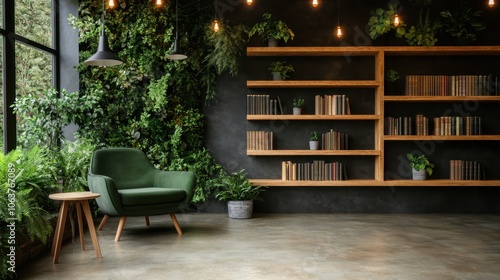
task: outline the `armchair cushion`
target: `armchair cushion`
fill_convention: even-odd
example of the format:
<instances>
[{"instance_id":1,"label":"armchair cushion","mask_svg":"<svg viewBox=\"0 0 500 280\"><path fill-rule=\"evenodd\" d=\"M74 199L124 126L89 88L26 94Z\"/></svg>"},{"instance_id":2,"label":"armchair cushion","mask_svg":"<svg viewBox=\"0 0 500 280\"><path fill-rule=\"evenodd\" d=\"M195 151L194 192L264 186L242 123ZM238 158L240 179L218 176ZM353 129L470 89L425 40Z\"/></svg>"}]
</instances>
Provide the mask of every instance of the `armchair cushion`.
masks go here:
<instances>
[{"instance_id":1,"label":"armchair cushion","mask_svg":"<svg viewBox=\"0 0 500 280\"><path fill-rule=\"evenodd\" d=\"M145 205L160 204L174 202L179 202L183 200L186 196L186 192L180 189L158 188L151 187L149 188L141 188L127 189L117 190L120 195L123 206L134 206Z\"/></svg>"}]
</instances>

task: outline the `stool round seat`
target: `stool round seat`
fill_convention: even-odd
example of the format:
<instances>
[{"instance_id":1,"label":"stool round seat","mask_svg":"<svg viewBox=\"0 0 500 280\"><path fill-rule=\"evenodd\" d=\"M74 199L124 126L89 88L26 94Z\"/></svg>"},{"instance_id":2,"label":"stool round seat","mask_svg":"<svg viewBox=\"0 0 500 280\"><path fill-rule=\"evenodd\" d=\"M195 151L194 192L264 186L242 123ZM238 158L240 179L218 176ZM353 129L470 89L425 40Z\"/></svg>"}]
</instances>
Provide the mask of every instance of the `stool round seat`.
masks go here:
<instances>
[{"instance_id":1,"label":"stool round seat","mask_svg":"<svg viewBox=\"0 0 500 280\"><path fill-rule=\"evenodd\" d=\"M49 198L53 200L61 200L76 201L83 200L94 199L101 196L100 194L89 192L69 192L67 193L57 193L51 194L50 193Z\"/></svg>"}]
</instances>

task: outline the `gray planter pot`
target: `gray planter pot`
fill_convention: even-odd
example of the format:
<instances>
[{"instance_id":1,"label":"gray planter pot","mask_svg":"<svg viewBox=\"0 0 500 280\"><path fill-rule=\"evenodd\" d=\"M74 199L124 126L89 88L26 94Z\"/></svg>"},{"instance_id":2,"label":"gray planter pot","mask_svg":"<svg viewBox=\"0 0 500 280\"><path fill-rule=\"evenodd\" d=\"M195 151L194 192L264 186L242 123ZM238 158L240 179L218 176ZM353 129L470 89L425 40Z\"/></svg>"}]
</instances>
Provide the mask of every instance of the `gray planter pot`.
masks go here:
<instances>
[{"instance_id":1,"label":"gray planter pot","mask_svg":"<svg viewBox=\"0 0 500 280\"><path fill-rule=\"evenodd\" d=\"M272 72L272 74L273 80L274 80L278 81L283 80L281 74L278 72Z\"/></svg>"},{"instance_id":2,"label":"gray planter pot","mask_svg":"<svg viewBox=\"0 0 500 280\"><path fill-rule=\"evenodd\" d=\"M293 115L301 115L301 108L293 107Z\"/></svg>"},{"instance_id":3,"label":"gray planter pot","mask_svg":"<svg viewBox=\"0 0 500 280\"><path fill-rule=\"evenodd\" d=\"M271 37L268 41L268 46L271 47L277 47L278 45L278 41L276 39L272 38Z\"/></svg>"},{"instance_id":4,"label":"gray planter pot","mask_svg":"<svg viewBox=\"0 0 500 280\"><path fill-rule=\"evenodd\" d=\"M310 150L318 150L319 148L319 141L309 141L309 144Z\"/></svg>"},{"instance_id":5,"label":"gray planter pot","mask_svg":"<svg viewBox=\"0 0 500 280\"><path fill-rule=\"evenodd\" d=\"M253 209L253 200L248 200L246 201L228 201L228 214L229 218L238 219L248 219L252 217Z\"/></svg>"},{"instance_id":6,"label":"gray planter pot","mask_svg":"<svg viewBox=\"0 0 500 280\"><path fill-rule=\"evenodd\" d=\"M427 173L424 168L424 170L416 171L416 170L412 168L412 176L413 180L426 180L427 176Z\"/></svg>"}]
</instances>

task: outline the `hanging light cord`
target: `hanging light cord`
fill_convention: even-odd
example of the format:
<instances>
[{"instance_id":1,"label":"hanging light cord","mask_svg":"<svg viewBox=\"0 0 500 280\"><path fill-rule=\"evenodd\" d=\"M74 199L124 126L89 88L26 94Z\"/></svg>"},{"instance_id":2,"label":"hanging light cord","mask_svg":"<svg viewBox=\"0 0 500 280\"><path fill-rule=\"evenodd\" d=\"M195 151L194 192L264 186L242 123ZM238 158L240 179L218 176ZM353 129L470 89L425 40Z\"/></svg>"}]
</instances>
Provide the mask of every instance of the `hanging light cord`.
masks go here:
<instances>
[{"instance_id":1,"label":"hanging light cord","mask_svg":"<svg viewBox=\"0 0 500 280\"><path fill-rule=\"evenodd\" d=\"M338 0L338 10L337 8L338 16L338 26L340 26L340 0Z\"/></svg>"}]
</instances>

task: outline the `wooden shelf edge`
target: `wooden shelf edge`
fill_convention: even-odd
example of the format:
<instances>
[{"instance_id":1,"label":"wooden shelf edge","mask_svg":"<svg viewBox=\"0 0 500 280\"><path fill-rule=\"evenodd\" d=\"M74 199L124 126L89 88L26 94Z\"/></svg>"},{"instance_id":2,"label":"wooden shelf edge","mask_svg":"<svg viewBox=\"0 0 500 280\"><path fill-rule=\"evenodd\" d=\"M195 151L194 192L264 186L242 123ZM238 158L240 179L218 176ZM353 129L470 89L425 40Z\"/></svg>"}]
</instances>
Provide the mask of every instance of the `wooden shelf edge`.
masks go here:
<instances>
[{"instance_id":1,"label":"wooden shelf edge","mask_svg":"<svg viewBox=\"0 0 500 280\"><path fill-rule=\"evenodd\" d=\"M456 136L450 135L451 136L428 135L423 135L419 136L415 135L384 135L384 141L408 141L423 140L446 141L500 141L500 135L460 135Z\"/></svg>"},{"instance_id":2,"label":"wooden shelf edge","mask_svg":"<svg viewBox=\"0 0 500 280\"><path fill-rule=\"evenodd\" d=\"M247 120L305 120L380 120L382 116L378 115L371 115L352 114L348 115L247 115Z\"/></svg>"},{"instance_id":3,"label":"wooden shelf edge","mask_svg":"<svg viewBox=\"0 0 500 280\"><path fill-rule=\"evenodd\" d=\"M368 180L363 180L359 179L340 181L286 181L278 179L249 179L250 183L254 185L260 185L274 187L500 187L500 180L452 180L440 179L419 181L415 180L389 180L381 181L366 179Z\"/></svg>"},{"instance_id":4,"label":"wooden shelf edge","mask_svg":"<svg viewBox=\"0 0 500 280\"><path fill-rule=\"evenodd\" d=\"M265 80L247 80L247 88L337 88L341 87L354 88L375 88L381 85L381 81L369 80L287 80L283 81Z\"/></svg>"},{"instance_id":5,"label":"wooden shelf edge","mask_svg":"<svg viewBox=\"0 0 500 280\"><path fill-rule=\"evenodd\" d=\"M247 150L247 155L250 156L377 156L381 155L381 151L375 150Z\"/></svg>"},{"instance_id":6,"label":"wooden shelf edge","mask_svg":"<svg viewBox=\"0 0 500 280\"><path fill-rule=\"evenodd\" d=\"M500 96L404 96L393 96L387 95L383 97L385 102L447 102L470 101L495 101L500 102Z\"/></svg>"}]
</instances>

